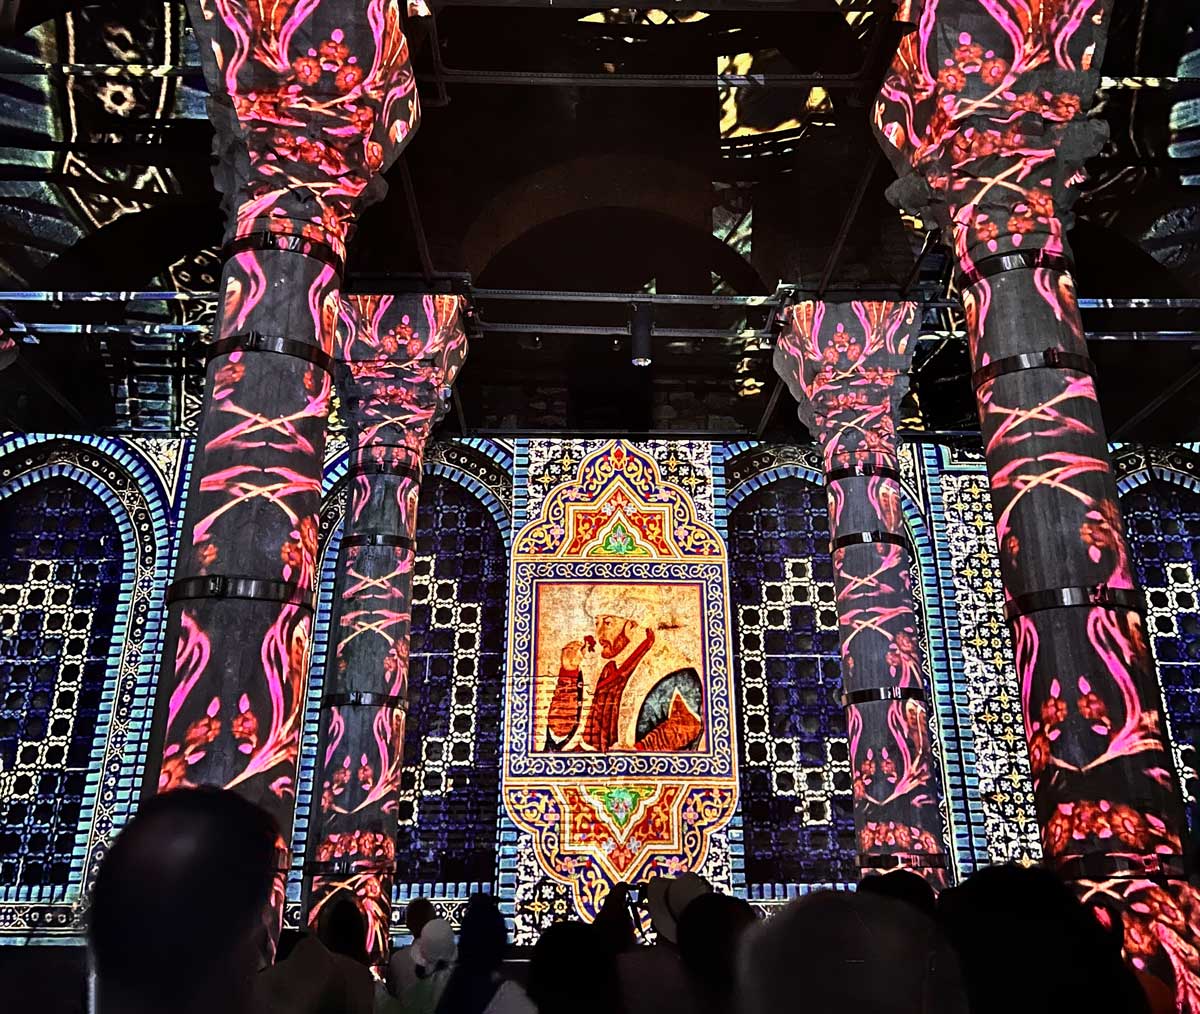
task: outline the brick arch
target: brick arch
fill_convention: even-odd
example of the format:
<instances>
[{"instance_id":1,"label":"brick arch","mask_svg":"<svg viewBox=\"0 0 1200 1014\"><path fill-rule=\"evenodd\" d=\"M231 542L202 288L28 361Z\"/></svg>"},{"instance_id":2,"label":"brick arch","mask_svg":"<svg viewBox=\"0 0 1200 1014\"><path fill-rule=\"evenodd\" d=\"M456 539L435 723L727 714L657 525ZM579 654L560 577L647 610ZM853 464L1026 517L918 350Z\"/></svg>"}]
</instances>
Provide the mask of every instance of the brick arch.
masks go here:
<instances>
[{"instance_id":1,"label":"brick arch","mask_svg":"<svg viewBox=\"0 0 1200 1014\"><path fill-rule=\"evenodd\" d=\"M517 181L496 195L476 218L462 241L462 259L471 276L478 278L500 252L536 228L578 212L613 208L641 211L671 220L676 224L708 235L707 217L697 216L697 207L707 212L711 202L712 183L708 176L668 159L649 159L618 153L608 154L578 158L549 167Z\"/></svg>"}]
</instances>

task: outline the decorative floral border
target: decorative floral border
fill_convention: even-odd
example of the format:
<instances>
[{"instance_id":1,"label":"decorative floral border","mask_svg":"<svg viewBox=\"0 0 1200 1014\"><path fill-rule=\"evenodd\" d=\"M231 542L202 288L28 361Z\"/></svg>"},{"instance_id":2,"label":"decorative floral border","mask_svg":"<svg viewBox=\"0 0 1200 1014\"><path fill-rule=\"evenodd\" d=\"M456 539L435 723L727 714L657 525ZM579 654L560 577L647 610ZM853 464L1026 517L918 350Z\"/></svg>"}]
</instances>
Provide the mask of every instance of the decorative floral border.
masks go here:
<instances>
[{"instance_id":1,"label":"decorative floral border","mask_svg":"<svg viewBox=\"0 0 1200 1014\"><path fill-rule=\"evenodd\" d=\"M512 779L648 777L684 777L698 781L736 777L735 749L723 753L712 748L717 742L733 743L726 562L715 562L515 560L510 588L509 668L505 708L505 783ZM702 753L573 755L533 753L529 748L529 737L515 732L532 728L535 684L534 621L535 586L539 581L700 582L703 587L704 634L709 692L708 751Z\"/></svg>"}]
</instances>

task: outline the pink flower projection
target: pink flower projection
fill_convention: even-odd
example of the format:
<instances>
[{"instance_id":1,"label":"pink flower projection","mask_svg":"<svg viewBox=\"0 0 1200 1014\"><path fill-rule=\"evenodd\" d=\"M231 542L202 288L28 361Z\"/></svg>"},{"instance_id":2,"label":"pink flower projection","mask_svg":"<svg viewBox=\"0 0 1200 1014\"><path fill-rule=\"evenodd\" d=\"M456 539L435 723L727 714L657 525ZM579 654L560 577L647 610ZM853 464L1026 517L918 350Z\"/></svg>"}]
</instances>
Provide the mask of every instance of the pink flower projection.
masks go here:
<instances>
[{"instance_id":1,"label":"pink flower projection","mask_svg":"<svg viewBox=\"0 0 1200 1014\"><path fill-rule=\"evenodd\" d=\"M903 523L894 419L906 389L917 312L914 304L856 302L848 304L806 302L788 309L788 325L775 350L775 367L798 401L799 413L823 451L829 494L833 556L860 861L865 868L892 863L914 867L934 883L944 884L947 864L930 739L928 711L909 573L911 553Z\"/></svg>"},{"instance_id":2,"label":"pink flower projection","mask_svg":"<svg viewBox=\"0 0 1200 1014\"><path fill-rule=\"evenodd\" d=\"M1070 274L1066 233L1083 164L1105 139L1103 123L1084 117L1098 83L1108 12L1102 0L925 0L911 15L917 29L903 41L873 109L874 128L901 177L889 192L894 201L936 225L957 253L1005 589L1046 858L1109 920L1119 913L1124 923L1127 957L1175 984L1182 1009L1200 1011L1200 961L1187 928L1200 899L1184 882L1146 879L1180 876L1182 813L1176 778L1161 722L1161 702L1132 573L1099 405Z\"/></svg>"},{"instance_id":3,"label":"pink flower projection","mask_svg":"<svg viewBox=\"0 0 1200 1014\"><path fill-rule=\"evenodd\" d=\"M335 588L335 653L320 725L320 803L314 819L309 918L315 921L323 904L339 889L352 893L368 920L368 951L380 960L388 953L391 888L395 862L394 847L406 712L411 593L417 510L424 447L433 426L446 410L446 395L466 355L466 341L460 299L447 296L353 296L343 304L339 386L351 439L350 495Z\"/></svg>"},{"instance_id":4,"label":"pink flower projection","mask_svg":"<svg viewBox=\"0 0 1200 1014\"><path fill-rule=\"evenodd\" d=\"M218 184L236 218L235 236L245 236L263 229L295 238L301 250L306 242L328 245L341 258L348 230L362 204L383 188L378 174L390 164L419 123L419 105L397 0L360 0L346 5L306 0L189 0L189 12L203 52L206 44L214 50L205 65L222 164L218 169Z\"/></svg>"},{"instance_id":5,"label":"pink flower projection","mask_svg":"<svg viewBox=\"0 0 1200 1014\"><path fill-rule=\"evenodd\" d=\"M379 172L397 153L418 122L416 92L395 0L320 5L314 0L190 0L189 9L210 91L218 160L214 172L227 217L222 302L194 455L159 687L148 788L162 790L201 783L234 788L272 811L289 839L310 647L322 467L345 242L356 213L380 192Z\"/></svg>"}]
</instances>

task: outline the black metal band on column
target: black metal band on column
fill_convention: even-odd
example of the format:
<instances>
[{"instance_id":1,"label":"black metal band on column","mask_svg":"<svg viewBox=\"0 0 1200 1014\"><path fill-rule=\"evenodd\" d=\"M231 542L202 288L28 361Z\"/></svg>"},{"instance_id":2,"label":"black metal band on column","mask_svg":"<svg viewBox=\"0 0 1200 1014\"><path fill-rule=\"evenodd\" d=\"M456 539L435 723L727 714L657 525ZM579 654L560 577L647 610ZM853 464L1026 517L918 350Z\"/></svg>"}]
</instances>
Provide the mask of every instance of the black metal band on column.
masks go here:
<instances>
[{"instance_id":1,"label":"black metal band on column","mask_svg":"<svg viewBox=\"0 0 1200 1014\"><path fill-rule=\"evenodd\" d=\"M868 463L857 463L831 470L826 473L826 485L837 481L855 477L879 477L901 482L901 475L898 469L893 467Z\"/></svg>"},{"instance_id":2,"label":"black metal band on column","mask_svg":"<svg viewBox=\"0 0 1200 1014\"><path fill-rule=\"evenodd\" d=\"M385 546L410 551L415 550L415 541L405 536L386 533L358 533L345 537L342 541L342 545L349 547L361 547L365 546L378 547Z\"/></svg>"},{"instance_id":3,"label":"black metal band on column","mask_svg":"<svg viewBox=\"0 0 1200 1014\"><path fill-rule=\"evenodd\" d=\"M867 854L857 856L857 864L860 869L879 870L948 868L948 857L944 854L913 853L899 854Z\"/></svg>"},{"instance_id":4,"label":"black metal band on column","mask_svg":"<svg viewBox=\"0 0 1200 1014\"><path fill-rule=\"evenodd\" d=\"M972 373L971 382L973 389L977 391L985 384L1001 376L1026 370L1043 368L1067 370L1088 374L1094 378L1097 374L1096 366L1089 356L1056 348L1049 348L1041 352L1020 354L1002 358L989 363Z\"/></svg>"},{"instance_id":5,"label":"black metal band on column","mask_svg":"<svg viewBox=\"0 0 1200 1014\"><path fill-rule=\"evenodd\" d=\"M387 707L400 708L406 710L408 705L407 699L401 695L391 695L368 691L349 691L327 694L321 701L321 708L345 707L350 706Z\"/></svg>"},{"instance_id":6,"label":"black metal band on column","mask_svg":"<svg viewBox=\"0 0 1200 1014\"><path fill-rule=\"evenodd\" d=\"M1145 877L1154 879L1186 880L1186 873L1183 857L1179 855L1159 855L1155 854L1134 856L1115 854L1095 853L1070 859L1054 865L1055 873L1067 880L1105 881L1112 879Z\"/></svg>"},{"instance_id":7,"label":"black metal band on column","mask_svg":"<svg viewBox=\"0 0 1200 1014\"><path fill-rule=\"evenodd\" d=\"M928 699L925 691L919 687L908 687L883 686L877 687L860 688L841 695L841 702L844 707L875 702L890 702L906 700L915 700L924 702Z\"/></svg>"},{"instance_id":8,"label":"black metal band on column","mask_svg":"<svg viewBox=\"0 0 1200 1014\"><path fill-rule=\"evenodd\" d=\"M296 358L310 362L327 373L332 374L334 366L333 358L317 345L280 336L267 335L257 331L249 331L231 335L211 344L206 354L209 360L240 350L244 351L272 353Z\"/></svg>"},{"instance_id":9,"label":"black metal band on column","mask_svg":"<svg viewBox=\"0 0 1200 1014\"><path fill-rule=\"evenodd\" d=\"M260 231L233 239L224 245L219 253L223 262L241 253L269 250L299 254L324 263L331 267L340 279L345 273L344 259L327 243L292 233L281 233Z\"/></svg>"},{"instance_id":10,"label":"black metal band on column","mask_svg":"<svg viewBox=\"0 0 1200 1014\"><path fill-rule=\"evenodd\" d=\"M830 547L832 552L851 546L873 544L888 544L900 546L906 550L910 556L914 555L910 540L905 535L887 531L867 531L863 532L845 534L831 540Z\"/></svg>"},{"instance_id":11,"label":"black metal band on column","mask_svg":"<svg viewBox=\"0 0 1200 1014\"><path fill-rule=\"evenodd\" d=\"M299 606L312 611L313 592L291 582L234 575L203 575L178 580L169 585L166 592L166 603L170 605L183 600L200 599L247 599L280 603Z\"/></svg>"},{"instance_id":12,"label":"black metal band on column","mask_svg":"<svg viewBox=\"0 0 1200 1014\"><path fill-rule=\"evenodd\" d=\"M1092 607L1098 606L1146 613L1145 598L1140 591L1099 585L1092 587L1071 587L1031 592L1013 597L1005 605L1006 619L1010 622L1033 613L1055 608Z\"/></svg>"},{"instance_id":13,"label":"black metal band on column","mask_svg":"<svg viewBox=\"0 0 1200 1014\"><path fill-rule=\"evenodd\" d=\"M1073 265L1069 259L1060 255L1048 253L1043 249L1018 251L986 257L974 262L971 267L960 269L958 273L961 280L972 287L987 279L1009 271L1021 270L1047 269L1069 275L1073 270Z\"/></svg>"},{"instance_id":14,"label":"black metal band on column","mask_svg":"<svg viewBox=\"0 0 1200 1014\"><path fill-rule=\"evenodd\" d=\"M422 468L406 462L389 463L391 462L369 461L352 463L347 469L345 475L345 479L352 479L360 476L386 474L401 478L405 478L419 481L422 475Z\"/></svg>"},{"instance_id":15,"label":"black metal band on column","mask_svg":"<svg viewBox=\"0 0 1200 1014\"><path fill-rule=\"evenodd\" d=\"M307 876L346 876L356 873L380 873L395 872L397 868L395 861L383 861L335 859L335 860L305 862L303 869Z\"/></svg>"}]
</instances>

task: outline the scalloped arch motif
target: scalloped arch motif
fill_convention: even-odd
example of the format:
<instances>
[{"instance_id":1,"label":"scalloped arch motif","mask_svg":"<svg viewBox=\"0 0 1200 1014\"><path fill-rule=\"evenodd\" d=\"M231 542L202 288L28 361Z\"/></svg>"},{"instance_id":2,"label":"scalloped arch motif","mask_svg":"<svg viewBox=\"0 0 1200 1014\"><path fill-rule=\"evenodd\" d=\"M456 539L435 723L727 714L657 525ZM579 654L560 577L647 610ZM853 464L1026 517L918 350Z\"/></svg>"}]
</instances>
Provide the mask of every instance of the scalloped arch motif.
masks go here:
<instances>
[{"instance_id":1,"label":"scalloped arch motif","mask_svg":"<svg viewBox=\"0 0 1200 1014\"><path fill-rule=\"evenodd\" d=\"M519 556L581 557L604 543L614 527L622 522L637 546L647 549L655 559L724 558L726 549L714 528L697 519L692 499L682 488L664 480L654 459L624 440L615 440L584 458L574 479L557 487L546 497L540 517L527 524L515 539L514 553Z\"/></svg>"},{"instance_id":2,"label":"scalloped arch motif","mask_svg":"<svg viewBox=\"0 0 1200 1014\"><path fill-rule=\"evenodd\" d=\"M675 457L671 446L650 448L615 439L588 453L546 494L539 511L513 538L502 792L508 817L516 827L517 892L513 902L518 942L536 938L544 891L566 900L576 917L593 919L613 884L700 870L724 890L732 886L725 829L736 813L738 789L729 643L729 582L726 545L715 528L697 517L696 499L712 490L712 469L689 491L664 479L659 462ZM575 645L582 655L571 667Z\"/></svg>"},{"instance_id":3,"label":"scalloped arch motif","mask_svg":"<svg viewBox=\"0 0 1200 1014\"><path fill-rule=\"evenodd\" d=\"M109 646L107 679L88 764L96 779L89 786L74 843L68 886L50 896L23 887L0 894L0 941L25 942L30 934L74 936L81 932L84 904L111 837L129 817L137 800L152 710L162 632L159 613L170 563L170 520L161 482L135 442L97 437L56 437L13 435L0 439L0 498L55 477L76 482L97 496L114 518L124 546L119 606Z\"/></svg>"}]
</instances>

